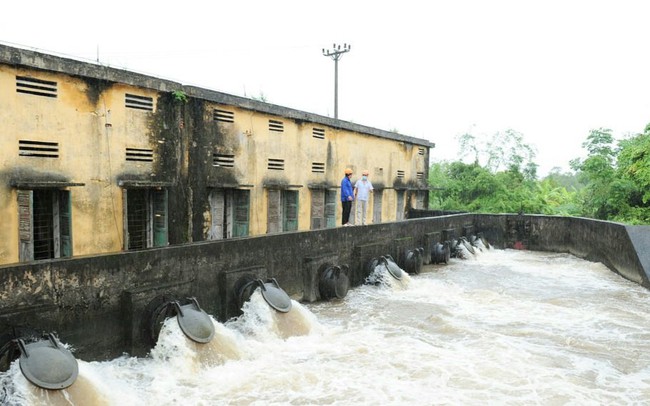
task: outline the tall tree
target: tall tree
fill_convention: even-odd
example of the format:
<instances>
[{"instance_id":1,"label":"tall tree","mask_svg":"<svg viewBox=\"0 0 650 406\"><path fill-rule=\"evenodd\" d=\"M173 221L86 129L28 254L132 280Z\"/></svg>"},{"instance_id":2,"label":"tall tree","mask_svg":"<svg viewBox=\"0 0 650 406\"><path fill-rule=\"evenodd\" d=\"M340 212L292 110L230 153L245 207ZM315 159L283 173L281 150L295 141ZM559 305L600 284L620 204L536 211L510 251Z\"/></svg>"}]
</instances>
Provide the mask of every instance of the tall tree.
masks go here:
<instances>
[{"instance_id":1,"label":"tall tree","mask_svg":"<svg viewBox=\"0 0 650 406\"><path fill-rule=\"evenodd\" d=\"M570 162L571 168L578 172L578 178L585 187L581 192L583 212L586 216L606 220L617 213L616 204L612 199L613 191L613 184L615 180L615 169L614 165L616 154L613 144L614 140L610 129L601 128L591 131L586 140L582 145L588 152L588 157L584 159L575 159Z\"/></svg>"}]
</instances>

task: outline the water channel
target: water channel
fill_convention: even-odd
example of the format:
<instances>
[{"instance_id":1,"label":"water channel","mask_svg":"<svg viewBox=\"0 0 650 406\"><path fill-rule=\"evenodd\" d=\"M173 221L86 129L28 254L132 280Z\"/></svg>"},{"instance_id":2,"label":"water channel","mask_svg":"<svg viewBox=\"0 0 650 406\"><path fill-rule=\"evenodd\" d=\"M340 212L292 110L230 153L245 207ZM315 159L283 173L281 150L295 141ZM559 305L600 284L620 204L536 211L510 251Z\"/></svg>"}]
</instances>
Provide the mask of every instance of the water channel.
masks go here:
<instances>
[{"instance_id":1,"label":"water channel","mask_svg":"<svg viewBox=\"0 0 650 406\"><path fill-rule=\"evenodd\" d=\"M601 264L580 260L570 255L509 250L491 250L468 260L452 259L449 264L425 266L421 274L382 285L366 285L352 289L344 300L303 305L295 302L291 312L283 314L272 311L257 292L246 305L243 317L223 324L217 322L215 339L205 346L189 341L182 333L175 319L167 320L150 358L123 357L107 362L79 362L79 378L68 390L50 391L34 388L22 375L16 361L7 372L0 374L0 397L6 405L310 405L483 405L648 404L650 397L650 291L615 274Z\"/></svg>"}]
</instances>

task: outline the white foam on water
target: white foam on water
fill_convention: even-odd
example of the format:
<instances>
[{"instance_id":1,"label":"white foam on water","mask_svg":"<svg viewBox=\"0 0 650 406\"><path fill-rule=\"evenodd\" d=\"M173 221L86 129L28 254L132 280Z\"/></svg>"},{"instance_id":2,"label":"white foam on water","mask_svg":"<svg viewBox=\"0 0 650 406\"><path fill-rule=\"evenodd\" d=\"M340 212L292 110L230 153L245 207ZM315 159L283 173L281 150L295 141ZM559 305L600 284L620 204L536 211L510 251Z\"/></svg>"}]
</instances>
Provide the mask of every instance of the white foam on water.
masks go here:
<instances>
[{"instance_id":1,"label":"white foam on water","mask_svg":"<svg viewBox=\"0 0 650 406\"><path fill-rule=\"evenodd\" d=\"M400 280L393 277L389 270L387 265L383 263L379 263L366 279L366 283L385 289L394 290L401 290L408 289L411 279L411 278L407 272L400 268L402 272Z\"/></svg>"},{"instance_id":2,"label":"white foam on water","mask_svg":"<svg viewBox=\"0 0 650 406\"><path fill-rule=\"evenodd\" d=\"M122 357L108 362L80 362L80 373L109 405L304 405L450 404L465 405L645 404L650 397L650 292L608 270L603 265L579 260L570 255L486 249L475 261L452 259L448 265L425 266L421 275L412 276L406 289L369 285L352 288L345 299L304 305L292 302L292 311L284 315L271 310L259 294L253 294L240 317L223 324L214 322L216 344L199 345L184 337L174 318L166 321L156 347L147 358ZM29 386L14 363L9 372L0 375L0 383L10 382L16 405L35 405L34 400L17 393Z\"/></svg>"}]
</instances>

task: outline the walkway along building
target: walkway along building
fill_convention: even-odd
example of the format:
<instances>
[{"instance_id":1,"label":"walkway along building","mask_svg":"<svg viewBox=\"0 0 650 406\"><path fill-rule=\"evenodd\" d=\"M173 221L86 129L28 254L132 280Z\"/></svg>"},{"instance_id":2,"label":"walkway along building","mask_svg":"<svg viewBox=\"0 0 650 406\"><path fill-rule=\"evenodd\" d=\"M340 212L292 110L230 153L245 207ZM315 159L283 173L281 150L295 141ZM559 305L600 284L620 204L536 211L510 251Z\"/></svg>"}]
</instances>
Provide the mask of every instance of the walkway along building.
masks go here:
<instances>
[{"instance_id":1,"label":"walkway along building","mask_svg":"<svg viewBox=\"0 0 650 406\"><path fill-rule=\"evenodd\" d=\"M402 220L405 210L427 208L428 155L434 144L423 140L309 113L91 63L0 45L0 264L65 257L102 254L208 240L335 227L340 219L339 184L345 167L353 168L356 180L362 169L369 169L375 192L371 202L373 223Z\"/></svg>"}]
</instances>

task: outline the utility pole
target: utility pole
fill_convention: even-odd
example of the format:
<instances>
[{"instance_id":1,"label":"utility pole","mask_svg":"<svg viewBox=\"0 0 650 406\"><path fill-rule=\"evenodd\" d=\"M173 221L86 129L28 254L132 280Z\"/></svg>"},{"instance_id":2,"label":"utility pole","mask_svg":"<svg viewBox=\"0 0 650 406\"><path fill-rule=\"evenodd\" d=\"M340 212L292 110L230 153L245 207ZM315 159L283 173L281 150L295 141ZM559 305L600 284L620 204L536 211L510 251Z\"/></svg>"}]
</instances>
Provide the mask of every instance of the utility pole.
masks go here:
<instances>
[{"instance_id":1,"label":"utility pole","mask_svg":"<svg viewBox=\"0 0 650 406\"><path fill-rule=\"evenodd\" d=\"M334 60L335 64L334 92L334 118L338 120L338 62L341 58L343 54L349 52L351 48L351 44L344 44L342 49L341 45L333 44L332 50L328 50L324 49L322 51L324 56L330 57Z\"/></svg>"}]
</instances>

